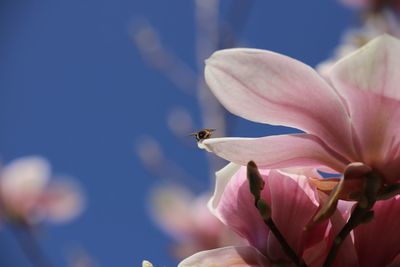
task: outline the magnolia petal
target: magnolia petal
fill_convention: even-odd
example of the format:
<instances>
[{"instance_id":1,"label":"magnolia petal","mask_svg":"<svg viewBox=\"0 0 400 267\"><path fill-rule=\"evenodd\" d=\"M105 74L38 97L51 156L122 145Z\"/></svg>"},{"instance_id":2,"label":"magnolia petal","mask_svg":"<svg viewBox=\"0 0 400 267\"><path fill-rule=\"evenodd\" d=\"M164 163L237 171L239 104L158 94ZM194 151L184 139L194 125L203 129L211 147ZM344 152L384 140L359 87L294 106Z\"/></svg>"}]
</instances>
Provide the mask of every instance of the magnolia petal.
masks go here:
<instances>
[{"instance_id":1,"label":"magnolia petal","mask_svg":"<svg viewBox=\"0 0 400 267\"><path fill-rule=\"evenodd\" d=\"M400 100L400 92L399 88L400 80L400 40L386 34L371 41L360 49L339 61L335 65L331 70L329 75L331 80L335 87L342 95L346 97L348 88L370 91L379 95Z\"/></svg>"},{"instance_id":2,"label":"magnolia petal","mask_svg":"<svg viewBox=\"0 0 400 267\"><path fill-rule=\"evenodd\" d=\"M367 164L381 171L387 182L392 183L400 180L400 123L400 101L373 94L369 92L363 92L358 97L364 103L358 107L354 107L352 111L354 119L354 123L360 142L364 159Z\"/></svg>"},{"instance_id":3,"label":"magnolia petal","mask_svg":"<svg viewBox=\"0 0 400 267\"><path fill-rule=\"evenodd\" d=\"M400 235L397 227L400 225L400 196L397 196L391 199L383 201L378 201L373 208L374 212L374 217L371 222L358 226L354 231L354 242L359 258L360 266L368 266L375 267L386 266L393 261L400 252Z\"/></svg>"},{"instance_id":4,"label":"magnolia petal","mask_svg":"<svg viewBox=\"0 0 400 267\"><path fill-rule=\"evenodd\" d=\"M252 121L276 125L290 126L318 136L332 148L353 161L355 156L351 135L351 125L345 108L335 90L310 67L294 59L268 51L253 49L229 49L216 52L206 61L205 78L211 90L220 102L232 113Z\"/></svg>"},{"instance_id":5,"label":"magnolia petal","mask_svg":"<svg viewBox=\"0 0 400 267\"><path fill-rule=\"evenodd\" d=\"M333 67L329 78L335 87L347 102L349 112L354 128L355 139L357 143L361 161L381 172L388 183L394 183L400 179L400 126L398 122L400 118L400 92L399 88L400 80L400 41L388 35L383 35L370 42L365 46L349 56L341 60Z\"/></svg>"},{"instance_id":6,"label":"magnolia petal","mask_svg":"<svg viewBox=\"0 0 400 267\"><path fill-rule=\"evenodd\" d=\"M327 256L333 241L339 232L343 227L347 221L353 204L347 201L339 201L338 208L329 219L310 228L317 233L314 235L320 239L314 240L314 245L309 246L303 254L303 257L308 265L314 267L318 267L322 266ZM338 254L333 265L336 267L347 266L358 267L357 255L350 235L348 236L339 249ZM319 200L324 203L328 197L325 193L319 192ZM321 236L325 237L321 240ZM316 243L315 241L320 241Z\"/></svg>"},{"instance_id":7,"label":"magnolia petal","mask_svg":"<svg viewBox=\"0 0 400 267\"><path fill-rule=\"evenodd\" d=\"M247 240L250 244L258 249L262 252L266 252L267 242L267 238L269 234L269 230L263 221L261 216L254 205L254 198L250 191L249 185L247 179L247 174L246 167L241 167L230 179L226 185L219 199L219 201L214 203L213 213L226 225L228 226L241 236ZM263 176L267 175L268 171L259 170Z\"/></svg>"},{"instance_id":8,"label":"magnolia petal","mask_svg":"<svg viewBox=\"0 0 400 267\"><path fill-rule=\"evenodd\" d=\"M195 254L179 263L178 267L216 267L214 266L223 267L268 267L272 266L268 260L254 248L249 246L244 246L242 247L226 247L212 250L204 251Z\"/></svg>"},{"instance_id":9,"label":"magnolia petal","mask_svg":"<svg viewBox=\"0 0 400 267\"><path fill-rule=\"evenodd\" d=\"M338 172L342 172L349 162L337 155L316 137L309 134L294 134L292 135L285 135L271 136L259 138L214 138L204 140L199 146L213 152L222 158L241 165L245 165L252 160L261 168L285 168L308 167L317 167L326 166Z\"/></svg>"},{"instance_id":10,"label":"magnolia petal","mask_svg":"<svg viewBox=\"0 0 400 267\"><path fill-rule=\"evenodd\" d=\"M218 205L226 186L232 177L239 171L240 167L241 166L234 163L230 163L222 169L217 172L216 173L216 180L214 193L208 203L208 207L211 212L212 213L216 215L216 209Z\"/></svg>"},{"instance_id":11,"label":"magnolia petal","mask_svg":"<svg viewBox=\"0 0 400 267\"><path fill-rule=\"evenodd\" d=\"M262 194L262 198L267 200L270 205L272 212L272 218L278 228L294 251L300 256L306 248L306 244L312 237L312 235L318 233L312 231L306 230L305 227L311 220L313 216L319 207L318 195L314 187L308 182L308 178L302 175L286 174L278 171L272 170L265 180L266 184ZM271 259L280 259L275 256L283 257L282 251L280 245L274 236L270 234L268 237L268 254ZM319 234L321 241L325 237Z\"/></svg>"},{"instance_id":12,"label":"magnolia petal","mask_svg":"<svg viewBox=\"0 0 400 267\"><path fill-rule=\"evenodd\" d=\"M313 187L308 183L308 179L301 175L287 174L276 171L271 171L264 169L259 169L260 172L265 182L265 186L261 193L261 197L269 204L272 210L272 218L288 242L300 256L310 239L310 235L317 232L305 231L304 227L312 218L319 206L316 193ZM263 221L261 216L254 205L254 198L250 191L245 167L241 167L239 171L235 174L226 185L224 191L216 205L214 213L221 221L247 240L253 246L273 260L287 260L286 256L283 252L280 245ZM323 235L319 235L321 240L325 237ZM313 244L320 241L316 240Z\"/></svg>"},{"instance_id":13,"label":"magnolia petal","mask_svg":"<svg viewBox=\"0 0 400 267\"><path fill-rule=\"evenodd\" d=\"M380 171L391 184L400 178L400 123L400 100L395 99L383 96L367 90L359 90L352 88L347 88L346 93L346 100L349 105L349 111L354 127L355 140L358 144L358 149L361 159L360 161Z\"/></svg>"}]
</instances>

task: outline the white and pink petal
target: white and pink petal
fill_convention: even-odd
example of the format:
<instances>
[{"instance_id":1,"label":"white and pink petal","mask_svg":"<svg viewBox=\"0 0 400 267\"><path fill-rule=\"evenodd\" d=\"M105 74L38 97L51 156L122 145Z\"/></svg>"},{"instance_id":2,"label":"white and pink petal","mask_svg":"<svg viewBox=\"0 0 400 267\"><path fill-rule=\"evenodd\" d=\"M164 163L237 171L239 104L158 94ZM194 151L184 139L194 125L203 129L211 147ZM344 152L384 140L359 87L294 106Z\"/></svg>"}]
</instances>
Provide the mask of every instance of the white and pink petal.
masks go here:
<instances>
[{"instance_id":1,"label":"white and pink petal","mask_svg":"<svg viewBox=\"0 0 400 267\"><path fill-rule=\"evenodd\" d=\"M400 100L400 40L386 34L376 38L358 50L338 61L332 68L330 72L329 77L335 87L343 97L348 98L351 93L350 89L354 89L372 92L378 95Z\"/></svg>"},{"instance_id":2,"label":"white and pink petal","mask_svg":"<svg viewBox=\"0 0 400 267\"><path fill-rule=\"evenodd\" d=\"M294 59L268 51L253 49L229 49L216 52L206 61L205 78L211 90L217 98L228 110L234 114L253 121L276 125L282 125L297 128L320 137L328 146L334 149L344 157L355 160L356 155L353 147L351 133L351 124L345 107L334 89L310 67Z\"/></svg>"},{"instance_id":3,"label":"white and pink petal","mask_svg":"<svg viewBox=\"0 0 400 267\"><path fill-rule=\"evenodd\" d=\"M308 241L312 239L310 235L314 235L318 232L308 231L303 230L310 221L319 207L318 197L314 188L308 183L308 179L304 176L300 175L282 173L280 171L260 169L262 175L265 182L265 186L262 192L262 198L266 200L271 207L272 211L272 217L278 227L289 243L299 255L305 250L308 245L313 245L321 240L313 240L312 244ZM219 189L219 193L218 201L214 201L212 206L214 214L223 222L247 240L253 246L272 260L287 260L286 256L283 252L280 245L276 239L265 224L254 204L254 198L250 191L247 179L247 171L245 167L241 167L226 184L223 191ZM325 237L320 235L319 238L322 239Z\"/></svg>"},{"instance_id":4,"label":"white and pink petal","mask_svg":"<svg viewBox=\"0 0 400 267\"><path fill-rule=\"evenodd\" d=\"M337 172L342 172L346 165L350 163L347 159L343 158L324 144L318 137L308 134L294 134L290 135L285 135L271 136L259 138L217 138L207 139L199 143L199 147L204 148L227 160L240 165L245 165L252 160L261 168L276 168L319 167L327 167Z\"/></svg>"},{"instance_id":5,"label":"white and pink petal","mask_svg":"<svg viewBox=\"0 0 400 267\"><path fill-rule=\"evenodd\" d=\"M226 247L207 251L203 251L195 254L179 263L178 267L216 267L214 266L223 267L269 267L273 265L260 253L254 248L249 246L244 246L242 247Z\"/></svg>"}]
</instances>

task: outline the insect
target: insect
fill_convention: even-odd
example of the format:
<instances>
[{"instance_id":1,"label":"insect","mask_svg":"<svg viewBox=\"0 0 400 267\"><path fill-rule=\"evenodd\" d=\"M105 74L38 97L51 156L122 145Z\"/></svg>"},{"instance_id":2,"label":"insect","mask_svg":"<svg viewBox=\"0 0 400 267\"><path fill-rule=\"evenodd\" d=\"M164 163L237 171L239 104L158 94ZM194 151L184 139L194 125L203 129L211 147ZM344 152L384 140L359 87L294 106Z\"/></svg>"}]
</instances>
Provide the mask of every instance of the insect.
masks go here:
<instances>
[{"instance_id":1,"label":"insect","mask_svg":"<svg viewBox=\"0 0 400 267\"><path fill-rule=\"evenodd\" d=\"M211 137L213 131L214 133L215 129L206 128L197 132L191 133L190 136L195 136L197 142L199 142L205 139L207 139Z\"/></svg>"}]
</instances>

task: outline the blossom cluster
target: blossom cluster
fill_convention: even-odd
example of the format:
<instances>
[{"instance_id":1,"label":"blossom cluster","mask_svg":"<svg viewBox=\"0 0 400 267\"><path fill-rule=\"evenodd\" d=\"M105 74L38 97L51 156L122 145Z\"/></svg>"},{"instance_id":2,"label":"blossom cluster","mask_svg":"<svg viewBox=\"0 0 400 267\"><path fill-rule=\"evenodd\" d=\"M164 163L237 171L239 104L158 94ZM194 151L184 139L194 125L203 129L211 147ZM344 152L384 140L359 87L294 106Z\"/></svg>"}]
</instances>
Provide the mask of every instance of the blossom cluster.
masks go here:
<instances>
[{"instance_id":1,"label":"blossom cluster","mask_svg":"<svg viewBox=\"0 0 400 267\"><path fill-rule=\"evenodd\" d=\"M84 206L84 202L83 195L78 187L71 179L65 178L60 178L52 180L50 165L45 159L37 156L29 156L17 159L0 168L0 222L15 223L29 227L38 223L45 221L56 222L56 223L68 221L80 214Z\"/></svg>"},{"instance_id":2,"label":"blossom cluster","mask_svg":"<svg viewBox=\"0 0 400 267\"><path fill-rule=\"evenodd\" d=\"M400 232L396 229L400 222L400 199L398 195L400 191L400 131L398 122L400 118L400 40L388 35L384 35L374 39L361 48L339 60L327 71L321 75L308 66L294 59L269 51L253 49L229 49L216 52L206 62L205 76L208 86L223 106L233 114L255 122L298 128L302 133L250 138L211 138L200 141L199 146L231 162L228 166L217 173L215 191L208 203L209 210L223 223L247 241L246 245L230 246L200 252L183 260L178 266L400 266ZM321 172L330 174L328 178L322 177Z\"/></svg>"}]
</instances>

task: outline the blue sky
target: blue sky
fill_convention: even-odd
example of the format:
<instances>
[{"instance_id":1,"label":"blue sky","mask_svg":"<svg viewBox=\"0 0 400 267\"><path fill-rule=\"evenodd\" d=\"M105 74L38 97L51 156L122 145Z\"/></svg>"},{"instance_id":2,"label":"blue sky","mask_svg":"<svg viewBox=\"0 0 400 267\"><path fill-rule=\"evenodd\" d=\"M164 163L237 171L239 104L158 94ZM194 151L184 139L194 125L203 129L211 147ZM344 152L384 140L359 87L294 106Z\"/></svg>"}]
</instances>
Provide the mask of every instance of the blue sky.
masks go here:
<instances>
[{"instance_id":1,"label":"blue sky","mask_svg":"<svg viewBox=\"0 0 400 267\"><path fill-rule=\"evenodd\" d=\"M145 64L131 40L130 27L136 18L145 18L158 29L164 44L195 69L194 44L194 5L192 0L159 1L115 0L3 0L0 5L0 158L6 162L23 155L41 155L49 159L56 173L73 175L79 181L87 195L88 205L86 212L72 223L63 226L47 225L42 229L40 243L56 266L66 266L65 255L77 248L83 248L102 266L139 266L143 258L152 260L156 266L176 266L175 262L168 254L169 238L154 225L148 215L146 201L151 188L161 181L152 176L141 164L134 151L135 140L148 134L158 140L169 157L199 181L201 191L209 188L209 178L204 153L193 146L185 147L167 130L166 115L173 106L182 106L194 113L196 125L201 128L197 101L181 93L174 84ZM286 1L255 0L248 22L245 26L242 39L248 46L272 50L283 53L313 65L329 56L345 28L355 21L354 13L332 0ZM10 233L4 229L0 234L0 266L29 267ZM238 136L256 136L268 134L273 129L238 120L233 133ZM221 12L223 16L231 1L224 0Z\"/></svg>"}]
</instances>

